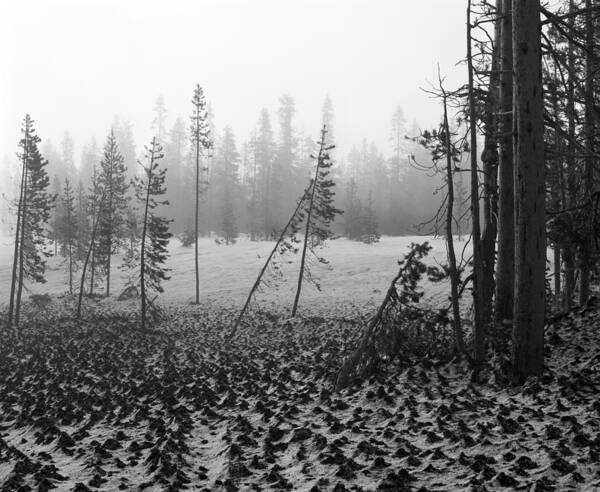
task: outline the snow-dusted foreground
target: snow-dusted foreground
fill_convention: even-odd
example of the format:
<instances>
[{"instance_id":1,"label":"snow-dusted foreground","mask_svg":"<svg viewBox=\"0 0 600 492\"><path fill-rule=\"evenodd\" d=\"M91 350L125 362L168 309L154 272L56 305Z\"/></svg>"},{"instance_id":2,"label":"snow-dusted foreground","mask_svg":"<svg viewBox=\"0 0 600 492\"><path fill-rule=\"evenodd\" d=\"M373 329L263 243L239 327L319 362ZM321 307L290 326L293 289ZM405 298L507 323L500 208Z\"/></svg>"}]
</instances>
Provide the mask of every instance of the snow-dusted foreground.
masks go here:
<instances>
[{"instance_id":1,"label":"snow-dusted foreground","mask_svg":"<svg viewBox=\"0 0 600 492\"><path fill-rule=\"evenodd\" d=\"M397 261L407 253L410 243L429 241L433 247L428 263L446 263L445 247L443 238L421 237L383 237L379 243L369 245L341 238L328 242L320 253L331 262L328 267L320 265L312 270L321 283L321 292L309 284L304 285L300 308L306 310L335 308L352 310L352 307L380 302L398 268ZM200 241L199 254L199 267L201 274L200 289L203 303L227 307L241 307L274 243L270 242L252 242L246 239L241 239L233 246L217 245L214 240L204 238ZM165 304L187 304L195 299L194 249L182 247L178 240L172 240L171 257L167 265L171 270L171 279L164 283L165 293L159 297ZM299 254L285 257L292 263L282 263L283 279L278 281L270 288L266 287L256 298L262 308L290 309L293 302L299 264ZM52 257L46 274L47 283L29 285L31 292L58 295L67 292L67 275L64 260ZM3 239L0 251L0 287L0 303L7 303L10 279L12 251L8 239ZM440 285L425 284L428 299L437 304L447 303L448 287L443 281ZM113 264L111 292L116 296L125 287L126 275L118 269L120 257ZM457 254L461 253L465 242L456 241Z\"/></svg>"},{"instance_id":2,"label":"snow-dusted foreground","mask_svg":"<svg viewBox=\"0 0 600 492\"><path fill-rule=\"evenodd\" d=\"M388 490L598 490L600 486L600 408L597 398L600 380L600 318L597 309L574 315L547 329L548 369L542 378L515 389L504 383L493 368L487 369L488 383L472 384L470 370L465 363L436 364L429 360L415 361L337 394L332 392L332 380L359 326L347 321L318 318L290 321L259 317L232 341L224 334L231 318L219 312L172 312L160 331L167 336L138 333L127 321L95 319L79 324L61 316L30 324L19 337L0 332L0 489L5 490L113 491L118 490Z\"/></svg>"}]
</instances>

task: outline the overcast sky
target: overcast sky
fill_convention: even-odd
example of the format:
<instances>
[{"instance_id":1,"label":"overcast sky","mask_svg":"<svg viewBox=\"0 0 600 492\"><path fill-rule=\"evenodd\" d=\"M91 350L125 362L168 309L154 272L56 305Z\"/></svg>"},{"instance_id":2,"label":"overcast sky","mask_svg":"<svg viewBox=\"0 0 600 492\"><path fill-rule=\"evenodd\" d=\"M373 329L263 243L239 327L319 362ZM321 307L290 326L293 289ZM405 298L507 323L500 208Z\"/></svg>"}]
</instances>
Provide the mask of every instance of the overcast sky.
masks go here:
<instances>
[{"instance_id":1,"label":"overcast sky","mask_svg":"<svg viewBox=\"0 0 600 492\"><path fill-rule=\"evenodd\" d=\"M465 0L203 0L135 1L79 0L0 1L0 87L3 102L0 111L0 154L13 158L24 113L29 112L43 141L50 138L57 147L66 129L74 136L78 165L81 147L93 134L102 145L115 114L133 123L138 151L150 139L154 102L162 93L168 112L168 128L178 114L189 115L194 84L201 83L214 110L217 128L232 125L239 145L245 140L256 123L261 107L270 109L274 125L279 96L289 92L297 102L296 127L308 134L317 135L323 98L329 93L334 105L336 138L343 153L366 137L386 150L391 116L397 104L403 107L407 118L428 127L438 121L439 105L418 89L436 78L438 61L451 86L462 80L464 68L454 66L464 55Z\"/></svg>"}]
</instances>

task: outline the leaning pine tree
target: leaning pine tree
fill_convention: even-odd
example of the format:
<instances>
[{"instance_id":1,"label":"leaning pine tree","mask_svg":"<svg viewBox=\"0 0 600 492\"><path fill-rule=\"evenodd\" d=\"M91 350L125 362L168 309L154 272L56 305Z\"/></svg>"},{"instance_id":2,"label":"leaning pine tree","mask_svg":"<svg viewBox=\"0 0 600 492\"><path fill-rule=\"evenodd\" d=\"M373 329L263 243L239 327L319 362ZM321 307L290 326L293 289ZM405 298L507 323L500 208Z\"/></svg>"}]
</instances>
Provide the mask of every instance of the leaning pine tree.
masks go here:
<instances>
[{"instance_id":1,"label":"leaning pine tree","mask_svg":"<svg viewBox=\"0 0 600 492\"><path fill-rule=\"evenodd\" d=\"M39 138L35 133L32 119L26 114L22 129L23 137L19 144L22 150L19 156L22 166L20 193L17 205L17 221L15 233L15 242L8 319L8 325L19 324L20 307L24 280L27 279L44 283L45 261L50 254L46 249L46 242L45 231L48 222L53 201L53 197L48 193L49 179L46 170L47 161L42 157L38 149Z\"/></svg>"},{"instance_id":2,"label":"leaning pine tree","mask_svg":"<svg viewBox=\"0 0 600 492\"><path fill-rule=\"evenodd\" d=\"M332 163L329 152L333 149L335 145L326 145L327 132L326 125L322 126L319 152L316 158L316 168L308 198L305 202L304 211L306 218L300 268L296 293L292 310L292 316L296 315L304 278L319 287L312 277L307 253L312 254L311 258L320 264L328 262L315 252L315 247L319 245L332 236L330 226L337 215L343 213L333 205L335 193L333 189L335 182L328 177Z\"/></svg>"},{"instance_id":3,"label":"leaning pine tree","mask_svg":"<svg viewBox=\"0 0 600 492\"><path fill-rule=\"evenodd\" d=\"M168 200L159 200L158 198L166 193L165 179L166 169L159 169L159 161L163 157L162 148L154 137L146 153L148 165L143 167L143 177L135 179L135 195L137 200L143 207L141 240L140 241L139 275L141 306L141 329L145 331L147 322L148 292L153 291L159 293L163 292L161 282L169 278L166 274L169 270L163 265L168 257L168 246L169 240L172 235L169 231L170 220L156 214L156 208L161 205L168 205Z\"/></svg>"}]
</instances>

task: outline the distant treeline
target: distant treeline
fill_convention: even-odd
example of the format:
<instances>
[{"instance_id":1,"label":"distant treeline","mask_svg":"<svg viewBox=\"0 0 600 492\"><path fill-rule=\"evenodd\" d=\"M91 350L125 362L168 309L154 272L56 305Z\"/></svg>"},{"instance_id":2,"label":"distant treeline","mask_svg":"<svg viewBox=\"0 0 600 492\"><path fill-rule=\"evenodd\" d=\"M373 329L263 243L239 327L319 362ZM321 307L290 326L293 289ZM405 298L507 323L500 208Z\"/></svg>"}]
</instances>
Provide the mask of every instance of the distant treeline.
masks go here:
<instances>
[{"instance_id":1,"label":"distant treeline","mask_svg":"<svg viewBox=\"0 0 600 492\"><path fill-rule=\"evenodd\" d=\"M309 186L315 163L311 156L316 150L317 135L305 135L296 130L294 118L296 110L294 98L284 94L280 99L275 121L265 108L259 113L255 129L246 141L239 143L229 125L217 132L209 106L207 118L211 148L204 150L201 159L201 194L199 212L199 231L203 236L211 233L230 238L246 232L254 240L275 238L286 223L304 189ZM432 160L425 150L406 136L419 136L416 124L407 130L401 108L391 109L390 146L386 152L366 140L359 142L345 156L337 149L331 152L333 160L332 175L336 185L335 205L346 212L333 224L334 232L355 239L362 239L367 234L403 235L416 233L419 224L425 222L434 215L441 201L434 193L440 184L440 177L433 178L410 164L410 154L422 163ZM163 166L167 169L166 178L167 198L170 204L164 215L173 218L172 231L191 241L194 229L196 171L194 146L191 141L188 117L178 116L168 126L168 114L163 98L159 96L154 109L153 131L164 150ZM99 170L104 142L99 144L94 137L84 145L78 166L74 154L74 141L67 131L57 149L49 140L42 142L41 153L48 162L48 172L51 182L50 191L60 197L62 193L67 176L75 193L86 194L92 186L94 167ZM138 161L143 149L135 142L132 124L115 118L111 126L118 152L122 157L128 181L142 171ZM327 125L329 143L336 144L332 102L328 97L323 105L322 122ZM50 220L50 236L57 239L60 235L61 202L57 201ZM136 211L132 209L126 212L133 226Z\"/></svg>"}]
</instances>

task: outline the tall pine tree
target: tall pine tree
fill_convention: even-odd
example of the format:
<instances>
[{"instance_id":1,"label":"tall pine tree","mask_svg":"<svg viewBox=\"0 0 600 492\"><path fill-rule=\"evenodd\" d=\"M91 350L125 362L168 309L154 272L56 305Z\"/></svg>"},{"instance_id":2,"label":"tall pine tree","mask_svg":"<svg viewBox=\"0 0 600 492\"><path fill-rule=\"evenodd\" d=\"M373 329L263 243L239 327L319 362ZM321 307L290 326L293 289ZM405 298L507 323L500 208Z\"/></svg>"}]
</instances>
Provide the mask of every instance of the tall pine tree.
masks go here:
<instances>
[{"instance_id":1,"label":"tall pine tree","mask_svg":"<svg viewBox=\"0 0 600 492\"><path fill-rule=\"evenodd\" d=\"M32 119L26 114L21 131L23 136L19 144L22 151L18 154L22 167L20 194L17 206L17 223L15 233L15 242L8 317L8 325L19 323L22 292L26 278L35 282L45 282L45 271L46 259L50 254L46 249L46 228L54 198L48 191L50 181L46 170L47 162L38 151L38 145L40 138L36 135Z\"/></svg>"},{"instance_id":2,"label":"tall pine tree","mask_svg":"<svg viewBox=\"0 0 600 492\"><path fill-rule=\"evenodd\" d=\"M168 200L160 200L160 197L166 193L165 181L166 169L159 169L160 159L163 158L162 147L154 137L150 146L146 151L148 165L143 167L144 174L142 178L137 178L135 184L135 195L137 200L143 207L139 271L141 306L141 329L145 330L147 323L148 293L153 292L162 293L163 289L161 283L169 278L166 273L170 270L163 265L168 257L168 245L171 234L168 227L171 221L157 214L157 207L168 204Z\"/></svg>"},{"instance_id":3,"label":"tall pine tree","mask_svg":"<svg viewBox=\"0 0 600 492\"><path fill-rule=\"evenodd\" d=\"M127 193L128 189L127 172L123 157L119 151L114 131L111 129L104 148L103 158L100 164L100 172L98 178L98 185L102 193L106 193L100 209L100 217L97 247L95 258L101 261L104 266L104 272L106 276L106 298L110 295L111 266L113 254L117 251L122 241L126 215L128 199Z\"/></svg>"}]
</instances>

